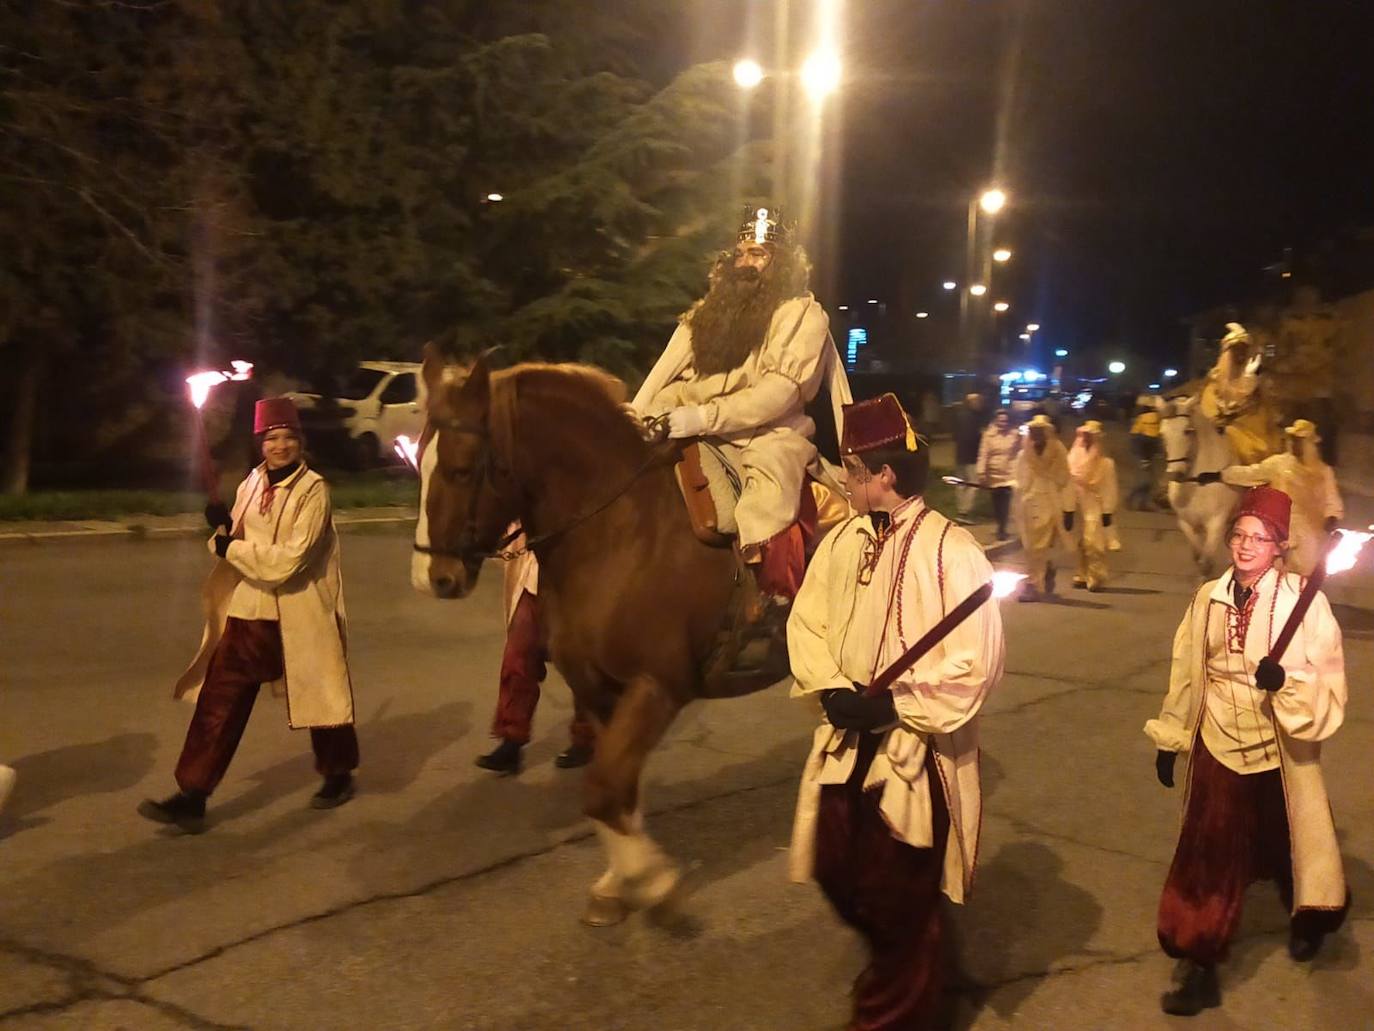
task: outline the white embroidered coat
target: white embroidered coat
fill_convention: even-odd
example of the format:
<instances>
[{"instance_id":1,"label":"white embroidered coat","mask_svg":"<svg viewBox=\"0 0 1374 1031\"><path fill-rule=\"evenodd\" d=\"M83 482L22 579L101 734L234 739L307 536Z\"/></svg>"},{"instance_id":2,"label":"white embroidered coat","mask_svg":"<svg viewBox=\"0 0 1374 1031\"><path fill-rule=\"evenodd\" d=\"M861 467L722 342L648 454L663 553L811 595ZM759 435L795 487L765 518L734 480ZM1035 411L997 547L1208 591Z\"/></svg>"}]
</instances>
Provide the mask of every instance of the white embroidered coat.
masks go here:
<instances>
[{"instance_id":1,"label":"white embroidered coat","mask_svg":"<svg viewBox=\"0 0 1374 1031\"><path fill-rule=\"evenodd\" d=\"M1331 810L1320 767L1321 742L1333 735L1343 722L1347 693L1341 632L1325 596L1319 592L1280 662L1287 674L1284 686L1261 701L1261 714L1272 721L1279 754L1289 825L1294 878L1294 909L1339 909L1345 904L1346 886ZM1161 751L1191 751L1199 737L1207 682L1206 671L1209 620L1224 619L1235 607L1232 591L1233 570L1200 586L1175 636L1169 690L1159 717L1146 723L1145 731ZM1266 655L1294 607L1305 580L1271 568L1256 584L1253 612L1244 644L1243 659L1251 680L1260 659ZM1187 811L1187 791L1182 808Z\"/></svg>"},{"instance_id":2,"label":"white embroidered coat","mask_svg":"<svg viewBox=\"0 0 1374 1031\"><path fill-rule=\"evenodd\" d=\"M875 538L869 517L852 517L827 536L811 562L788 623L788 641L795 682L793 698L870 682L944 615L991 578L991 566L971 535L942 516L914 497L892 514L892 529L868 584L859 583L865 555ZM994 601L981 607L898 679L891 689L899 722L886 732L865 780L865 788L881 785L881 811L895 837L915 847L930 847L934 837L926 768L927 749L934 749L940 778L951 821L942 884L945 895L962 903L971 889L976 867L981 818L977 714L1004 671L1004 644L1000 611ZM845 783L854 769L859 735L834 728L822 715L802 778L792 840L790 871L793 880L809 880L813 870L817 813L822 785Z\"/></svg>"},{"instance_id":3,"label":"white embroidered coat","mask_svg":"<svg viewBox=\"0 0 1374 1031\"><path fill-rule=\"evenodd\" d=\"M328 485L322 477L304 465L276 487L284 494L271 544L254 544L241 539L243 516L249 504L257 504L267 482L265 465L257 466L239 486L232 512L235 538L224 559L217 558L201 592L206 616L200 650L174 687L174 697L196 700L211 657L223 633L230 599L241 579L247 579L276 595L286 675L271 685L274 693L287 699L288 724L293 728L340 726L354 722L351 680L346 660L346 622L339 561L339 543L333 524Z\"/></svg>"}]
</instances>

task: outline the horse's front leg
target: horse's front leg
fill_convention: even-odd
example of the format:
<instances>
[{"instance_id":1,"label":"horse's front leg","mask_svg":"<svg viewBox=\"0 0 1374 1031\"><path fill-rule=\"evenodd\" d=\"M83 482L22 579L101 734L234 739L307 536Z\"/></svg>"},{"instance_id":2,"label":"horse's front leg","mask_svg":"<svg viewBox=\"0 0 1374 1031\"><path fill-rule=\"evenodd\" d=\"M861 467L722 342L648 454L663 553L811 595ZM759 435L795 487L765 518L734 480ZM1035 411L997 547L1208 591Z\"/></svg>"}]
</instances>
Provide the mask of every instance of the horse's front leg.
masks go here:
<instances>
[{"instance_id":1,"label":"horse's front leg","mask_svg":"<svg viewBox=\"0 0 1374 1031\"><path fill-rule=\"evenodd\" d=\"M585 782L585 812L591 818L608 856L608 869L593 886L584 922L595 925L611 924L623 919L629 909L652 907L666 900L678 883L679 870L645 832L640 804L640 777L649 754L658 743L680 707L664 687L649 677L636 677L628 683L609 720L599 736Z\"/></svg>"}]
</instances>

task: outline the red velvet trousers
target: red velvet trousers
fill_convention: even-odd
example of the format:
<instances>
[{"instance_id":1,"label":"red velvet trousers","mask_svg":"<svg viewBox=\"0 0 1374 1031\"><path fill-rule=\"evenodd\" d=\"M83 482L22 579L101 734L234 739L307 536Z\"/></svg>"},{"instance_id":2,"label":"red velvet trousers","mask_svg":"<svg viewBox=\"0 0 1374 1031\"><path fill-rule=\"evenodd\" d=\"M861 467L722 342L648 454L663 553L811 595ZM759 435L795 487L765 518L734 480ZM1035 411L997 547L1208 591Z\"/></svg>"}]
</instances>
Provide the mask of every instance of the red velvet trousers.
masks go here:
<instances>
[{"instance_id":1,"label":"red velvet trousers","mask_svg":"<svg viewBox=\"0 0 1374 1031\"><path fill-rule=\"evenodd\" d=\"M510 621L500 672L498 701L492 727L493 736L524 745L530 741L534 714L541 694L540 686L547 673L547 661L537 596L523 591ZM578 708L574 697L574 712L570 725L570 739L573 746L592 747L595 741L595 726Z\"/></svg>"},{"instance_id":2,"label":"red velvet trousers","mask_svg":"<svg viewBox=\"0 0 1374 1031\"><path fill-rule=\"evenodd\" d=\"M1281 771L1241 775L1232 771L1214 758L1199 737L1192 758L1187 806L1178 844L1159 905L1158 938L1165 953L1209 966L1224 960L1241 918L1245 891L1255 880L1274 880L1285 907L1292 907L1292 874L1289 831ZM1301 910L1291 918L1294 930L1304 934L1329 933L1339 927L1350 904L1340 911Z\"/></svg>"},{"instance_id":3,"label":"red velvet trousers","mask_svg":"<svg viewBox=\"0 0 1374 1031\"><path fill-rule=\"evenodd\" d=\"M194 791L209 795L221 781L239 744L262 683L280 679L284 670L280 626L274 621L230 618L209 664L174 777L182 791ZM358 741L353 725L310 729L316 769L322 776L352 772L359 763Z\"/></svg>"},{"instance_id":4,"label":"red velvet trousers","mask_svg":"<svg viewBox=\"0 0 1374 1031\"><path fill-rule=\"evenodd\" d=\"M799 590L805 573L807 557L811 550L818 530L818 511L809 481L803 484L797 523L759 545L760 558L756 568L756 576L759 586L764 593L793 600Z\"/></svg>"},{"instance_id":5,"label":"red velvet trousers","mask_svg":"<svg viewBox=\"0 0 1374 1031\"><path fill-rule=\"evenodd\" d=\"M942 995L949 965L941 889L945 850L950 829L948 810L932 753L926 767L933 817L933 847L918 849L896 839L879 812L879 792L863 792L862 785L882 735L862 734L856 768L846 784L822 787L816 839L816 878L838 915L863 936L869 948L870 963L854 982L852 1031L921 1031L940 1026Z\"/></svg>"}]
</instances>

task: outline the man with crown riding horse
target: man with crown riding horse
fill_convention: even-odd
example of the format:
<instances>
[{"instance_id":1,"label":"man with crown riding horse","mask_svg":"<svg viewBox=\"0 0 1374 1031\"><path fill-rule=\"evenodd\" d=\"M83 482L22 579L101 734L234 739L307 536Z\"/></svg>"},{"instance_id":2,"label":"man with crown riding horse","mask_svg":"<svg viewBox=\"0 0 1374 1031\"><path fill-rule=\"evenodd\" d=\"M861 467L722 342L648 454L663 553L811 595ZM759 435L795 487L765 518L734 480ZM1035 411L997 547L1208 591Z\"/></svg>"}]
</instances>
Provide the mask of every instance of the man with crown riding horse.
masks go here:
<instances>
[{"instance_id":1,"label":"man with crown riding horse","mask_svg":"<svg viewBox=\"0 0 1374 1031\"><path fill-rule=\"evenodd\" d=\"M776 208L748 209L733 251L722 254L713 267L709 292L682 317L663 354L649 373L632 404L642 418L664 417L671 439L712 438L741 475L742 489L736 512L740 553L754 572L766 604L761 625L779 634L805 571L805 541L799 521L804 507L813 512L806 473L834 481L821 464L812 438L816 427L804 408L826 386L838 433L842 405L852 400L847 378L830 334L828 314L807 288L810 269L806 254Z\"/></svg>"}]
</instances>

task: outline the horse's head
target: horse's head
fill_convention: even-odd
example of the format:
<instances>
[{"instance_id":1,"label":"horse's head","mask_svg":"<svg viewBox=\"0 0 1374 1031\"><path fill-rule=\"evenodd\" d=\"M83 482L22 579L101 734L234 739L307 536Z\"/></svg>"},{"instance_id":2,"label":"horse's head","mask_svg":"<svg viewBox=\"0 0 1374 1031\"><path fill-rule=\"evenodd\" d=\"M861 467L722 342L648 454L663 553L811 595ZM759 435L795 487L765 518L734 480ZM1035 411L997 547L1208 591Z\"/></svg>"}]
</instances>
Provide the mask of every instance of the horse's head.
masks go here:
<instances>
[{"instance_id":1,"label":"horse's head","mask_svg":"<svg viewBox=\"0 0 1374 1031\"><path fill-rule=\"evenodd\" d=\"M1170 480L1181 481L1187 477L1196 448L1196 430L1193 423L1192 414L1197 399L1192 397L1168 400L1160 407L1160 428L1165 460L1165 473Z\"/></svg>"},{"instance_id":2,"label":"horse's head","mask_svg":"<svg viewBox=\"0 0 1374 1031\"><path fill-rule=\"evenodd\" d=\"M491 373L484 355L470 369L447 363L432 345L425 346L423 373L428 399L427 423L419 444L420 506L412 565L412 584L417 590L443 598L462 598L475 587L482 563L499 546L511 521L517 518L515 486L509 466L509 426L493 416Z\"/></svg>"}]
</instances>

